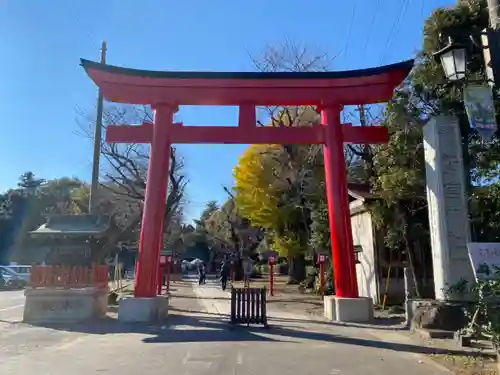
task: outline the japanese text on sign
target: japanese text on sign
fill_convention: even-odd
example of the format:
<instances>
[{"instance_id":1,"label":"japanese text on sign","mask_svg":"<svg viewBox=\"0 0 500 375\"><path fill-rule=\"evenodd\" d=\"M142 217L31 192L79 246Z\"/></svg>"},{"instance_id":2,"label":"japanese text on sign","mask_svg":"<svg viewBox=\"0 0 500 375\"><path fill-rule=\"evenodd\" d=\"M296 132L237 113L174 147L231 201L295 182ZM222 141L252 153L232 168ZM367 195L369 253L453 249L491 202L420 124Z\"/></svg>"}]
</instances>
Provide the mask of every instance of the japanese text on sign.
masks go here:
<instances>
[{"instance_id":1,"label":"japanese text on sign","mask_svg":"<svg viewBox=\"0 0 500 375\"><path fill-rule=\"evenodd\" d=\"M495 272L495 267L500 267L500 243L470 243L466 246L468 247L469 257L471 261L473 268L474 274L476 278L488 278L487 275L476 272L483 266L487 266L492 273L492 277Z\"/></svg>"}]
</instances>

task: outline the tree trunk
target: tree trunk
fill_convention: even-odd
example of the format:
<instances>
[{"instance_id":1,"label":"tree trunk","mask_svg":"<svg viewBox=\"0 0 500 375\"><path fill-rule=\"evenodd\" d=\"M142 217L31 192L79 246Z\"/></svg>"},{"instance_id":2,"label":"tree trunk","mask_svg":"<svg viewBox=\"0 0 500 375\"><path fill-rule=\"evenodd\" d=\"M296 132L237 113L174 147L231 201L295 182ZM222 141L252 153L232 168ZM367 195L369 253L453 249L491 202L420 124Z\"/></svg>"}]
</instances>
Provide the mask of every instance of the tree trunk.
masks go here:
<instances>
[{"instance_id":1,"label":"tree trunk","mask_svg":"<svg viewBox=\"0 0 500 375\"><path fill-rule=\"evenodd\" d=\"M402 222L402 228L403 226L402 232L403 242L405 246L408 259L409 267L412 276L416 297L421 298L421 290L420 283L419 279L416 274L415 267L414 249L411 242L409 238L408 229L409 221L407 216L404 210L399 203L398 207Z\"/></svg>"},{"instance_id":2,"label":"tree trunk","mask_svg":"<svg viewBox=\"0 0 500 375\"><path fill-rule=\"evenodd\" d=\"M302 254L297 256L289 258L288 280L288 284L297 284L304 280L306 276L306 267L305 258L304 254Z\"/></svg>"}]
</instances>

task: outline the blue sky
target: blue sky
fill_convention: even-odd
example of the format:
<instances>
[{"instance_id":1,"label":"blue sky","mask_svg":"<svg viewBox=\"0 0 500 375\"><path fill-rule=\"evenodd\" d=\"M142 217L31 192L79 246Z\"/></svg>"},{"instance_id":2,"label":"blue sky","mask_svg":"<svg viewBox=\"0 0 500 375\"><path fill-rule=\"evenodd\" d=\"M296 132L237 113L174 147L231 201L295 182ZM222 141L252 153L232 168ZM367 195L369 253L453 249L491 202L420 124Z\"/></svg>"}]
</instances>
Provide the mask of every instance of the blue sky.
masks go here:
<instances>
[{"instance_id":1,"label":"blue sky","mask_svg":"<svg viewBox=\"0 0 500 375\"><path fill-rule=\"evenodd\" d=\"M0 7L0 192L15 185L19 175L30 169L39 177L48 179L64 176L75 176L89 180L91 172L92 143L77 133L77 107L91 114L95 107L96 88L79 65L79 57L98 61L101 39L108 42L108 64L155 70L195 70L238 71L253 70L248 52L256 55L269 44L281 43L285 38L328 53L334 58L331 69L338 70L362 68L392 63L411 58L421 45L423 21L434 8L455 3L442 0L291 0L213 1L191 0L176 1L154 0L93 0L79 1L57 0L3 0ZM245 146L181 145L178 150L185 160L189 184L187 194L187 217L196 217L207 200L214 199L223 201L226 195L220 186L232 184L232 168ZM188 124L211 125L235 125L238 113L231 108L198 107L181 109L180 119Z\"/></svg>"}]
</instances>

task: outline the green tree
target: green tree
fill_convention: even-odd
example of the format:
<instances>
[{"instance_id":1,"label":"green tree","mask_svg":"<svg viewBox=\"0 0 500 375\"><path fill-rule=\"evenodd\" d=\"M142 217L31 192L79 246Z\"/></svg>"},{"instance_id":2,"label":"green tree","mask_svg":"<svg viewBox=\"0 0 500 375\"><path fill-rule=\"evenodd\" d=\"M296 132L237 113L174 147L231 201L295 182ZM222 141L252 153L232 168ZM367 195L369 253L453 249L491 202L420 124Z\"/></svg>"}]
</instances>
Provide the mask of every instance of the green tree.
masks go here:
<instances>
[{"instance_id":1,"label":"green tree","mask_svg":"<svg viewBox=\"0 0 500 375\"><path fill-rule=\"evenodd\" d=\"M495 229L499 226L496 213L499 209L497 172L500 159L499 144L497 138L490 142L481 142L475 130L471 129L464 108L462 96L462 86L448 84L439 61L432 55L447 43L447 35L467 38L476 31L488 27L488 15L486 1L478 0L458 1L457 6L438 9L425 21L423 48L417 57L414 69L402 86L397 90L391 103L387 106L384 123L389 128L390 136L389 144L375 148L374 161L375 174L372 178L373 190L384 199L372 206L376 225L384 231L386 246L393 251L403 252L413 271L414 281L418 287L423 272L429 268L429 264L418 263L422 258L420 252L429 247L428 218L425 185L425 166L423 152L422 128L431 117L440 114L450 114L458 117L461 131L465 173L470 201L469 209L471 218L473 240L482 241L495 238ZM468 80L481 80L485 77L481 48L470 43L468 70ZM478 193L477 186L482 187Z\"/></svg>"},{"instance_id":2,"label":"green tree","mask_svg":"<svg viewBox=\"0 0 500 375\"><path fill-rule=\"evenodd\" d=\"M395 98L387 107L387 114L384 124L390 130L390 138L388 144L376 147L373 160L374 174L372 181L373 192L383 199L372 204L373 217L376 227L384 233L385 246L392 251L403 252L410 266L417 295L421 297L420 279L416 273L428 266L418 262L422 258L420 251L429 247L426 202L425 177L425 165L422 138L422 124L417 120L408 116L405 110L408 102L397 94Z\"/></svg>"},{"instance_id":3,"label":"green tree","mask_svg":"<svg viewBox=\"0 0 500 375\"><path fill-rule=\"evenodd\" d=\"M29 171L20 176L18 184L19 187L25 189L31 190L35 190L46 182L44 179L39 179L35 178L35 176L33 172Z\"/></svg>"},{"instance_id":4,"label":"green tree","mask_svg":"<svg viewBox=\"0 0 500 375\"><path fill-rule=\"evenodd\" d=\"M186 243L191 245L196 243L200 244L204 244L208 247L213 247L213 240L209 234L208 229L209 222L213 214L219 210L219 207L216 201L213 200L206 203L205 207L201 214L199 219L194 219L195 226L193 230L189 230L184 236Z\"/></svg>"}]
</instances>

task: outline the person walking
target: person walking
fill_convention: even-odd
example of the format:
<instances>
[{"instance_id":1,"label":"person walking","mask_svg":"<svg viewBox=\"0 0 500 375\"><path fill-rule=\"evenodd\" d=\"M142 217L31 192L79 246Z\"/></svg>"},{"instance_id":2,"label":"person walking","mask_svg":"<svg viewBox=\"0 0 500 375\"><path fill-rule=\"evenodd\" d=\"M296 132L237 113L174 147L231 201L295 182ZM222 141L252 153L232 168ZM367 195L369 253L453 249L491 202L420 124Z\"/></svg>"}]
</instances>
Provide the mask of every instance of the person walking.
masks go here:
<instances>
[{"instance_id":1,"label":"person walking","mask_svg":"<svg viewBox=\"0 0 500 375\"><path fill-rule=\"evenodd\" d=\"M204 284L205 284L206 280L206 271L204 263L202 261L198 263L198 271L199 281L199 285Z\"/></svg>"},{"instance_id":2,"label":"person walking","mask_svg":"<svg viewBox=\"0 0 500 375\"><path fill-rule=\"evenodd\" d=\"M226 261L225 260L221 262L220 279L223 292L224 291L225 291L227 287L227 283L229 274L229 268Z\"/></svg>"}]
</instances>

